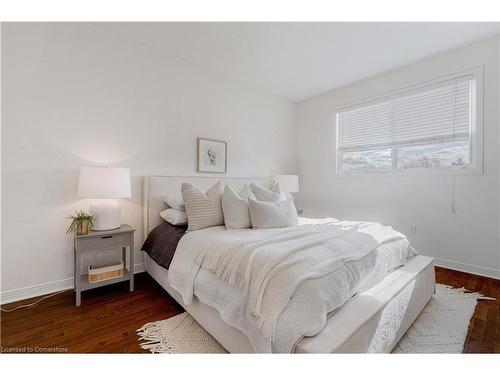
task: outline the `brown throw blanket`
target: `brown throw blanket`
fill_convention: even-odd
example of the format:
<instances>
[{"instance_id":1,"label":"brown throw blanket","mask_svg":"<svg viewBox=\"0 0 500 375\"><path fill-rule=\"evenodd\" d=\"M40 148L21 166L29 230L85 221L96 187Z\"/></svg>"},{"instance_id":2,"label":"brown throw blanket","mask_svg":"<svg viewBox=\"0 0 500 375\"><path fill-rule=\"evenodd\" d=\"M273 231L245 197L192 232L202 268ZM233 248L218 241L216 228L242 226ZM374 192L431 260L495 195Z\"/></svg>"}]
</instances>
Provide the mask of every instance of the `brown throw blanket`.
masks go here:
<instances>
[{"instance_id":1,"label":"brown throw blanket","mask_svg":"<svg viewBox=\"0 0 500 375\"><path fill-rule=\"evenodd\" d=\"M149 234L141 249L141 250L146 252L157 264L167 269L168 269L175 253L178 243L187 230L187 226L175 226L167 222L163 222L149 233Z\"/></svg>"}]
</instances>

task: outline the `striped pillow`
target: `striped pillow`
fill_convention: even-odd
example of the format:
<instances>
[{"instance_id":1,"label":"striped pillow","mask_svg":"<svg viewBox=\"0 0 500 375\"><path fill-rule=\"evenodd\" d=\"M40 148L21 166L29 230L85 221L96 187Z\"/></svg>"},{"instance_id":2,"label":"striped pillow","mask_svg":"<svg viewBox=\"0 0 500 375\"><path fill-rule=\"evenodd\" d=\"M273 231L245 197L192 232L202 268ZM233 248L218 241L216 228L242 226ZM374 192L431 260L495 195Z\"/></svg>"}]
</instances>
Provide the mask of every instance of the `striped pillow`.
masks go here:
<instances>
[{"instance_id":1,"label":"striped pillow","mask_svg":"<svg viewBox=\"0 0 500 375\"><path fill-rule=\"evenodd\" d=\"M214 226L224 225L224 221L221 200L223 189L223 184L220 180L205 193L197 187L189 183L183 183L181 187L181 193L185 206L188 222L188 231L198 230Z\"/></svg>"}]
</instances>

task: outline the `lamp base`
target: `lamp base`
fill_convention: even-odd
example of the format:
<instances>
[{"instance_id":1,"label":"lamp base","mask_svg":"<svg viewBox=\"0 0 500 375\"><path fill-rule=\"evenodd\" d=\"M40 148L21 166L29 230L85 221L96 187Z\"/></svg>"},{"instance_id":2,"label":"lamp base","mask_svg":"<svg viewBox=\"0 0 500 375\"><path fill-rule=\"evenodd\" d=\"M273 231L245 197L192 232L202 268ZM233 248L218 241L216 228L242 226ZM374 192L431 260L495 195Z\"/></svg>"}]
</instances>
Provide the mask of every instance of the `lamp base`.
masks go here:
<instances>
[{"instance_id":1,"label":"lamp base","mask_svg":"<svg viewBox=\"0 0 500 375\"><path fill-rule=\"evenodd\" d=\"M94 216L94 225L91 229L95 231L99 231L110 230L120 228L121 224L121 208L119 204L116 200L110 199L102 199L97 203L91 205L89 210L91 215Z\"/></svg>"}]
</instances>

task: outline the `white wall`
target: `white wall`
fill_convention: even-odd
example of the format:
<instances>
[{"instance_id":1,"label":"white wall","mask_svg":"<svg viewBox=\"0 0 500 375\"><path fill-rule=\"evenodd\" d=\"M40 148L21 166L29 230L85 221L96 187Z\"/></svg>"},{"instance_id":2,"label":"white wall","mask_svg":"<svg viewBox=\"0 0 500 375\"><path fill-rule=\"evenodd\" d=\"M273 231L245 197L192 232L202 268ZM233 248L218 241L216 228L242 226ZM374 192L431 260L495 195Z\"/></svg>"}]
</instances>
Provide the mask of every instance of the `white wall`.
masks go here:
<instances>
[{"instance_id":1,"label":"white wall","mask_svg":"<svg viewBox=\"0 0 500 375\"><path fill-rule=\"evenodd\" d=\"M202 70L115 33L90 24L2 24L2 264L1 287L3 302L72 285L73 268L72 237L64 233L68 223L66 217L77 208L86 208L89 203L77 198L78 170L80 166L102 164L129 167L133 176L132 198L122 201L124 221L136 227L136 248L141 245L141 176L152 174L177 175L195 175L195 141L197 136L228 140L228 176L255 177L296 171L293 129L294 105L269 94Z\"/></svg>"},{"instance_id":2,"label":"white wall","mask_svg":"<svg viewBox=\"0 0 500 375\"><path fill-rule=\"evenodd\" d=\"M410 224L417 224L417 234L408 237L420 253L438 258L438 263L451 267L500 278L499 211L500 162L499 147L499 93L500 81L499 72L500 52L499 40L495 37L406 66L309 99L296 105L299 170L301 179L300 206L305 209L306 214L334 216L340 218L376 220L391 225L406 233ZM481 65L484 65L484 176L456 176L456 213L452 214L450 209L451 189L451 176L375 176L371 177L353 176L336 176L335 133L335 107L377 95Z\"/></svg>"}]
</instances>

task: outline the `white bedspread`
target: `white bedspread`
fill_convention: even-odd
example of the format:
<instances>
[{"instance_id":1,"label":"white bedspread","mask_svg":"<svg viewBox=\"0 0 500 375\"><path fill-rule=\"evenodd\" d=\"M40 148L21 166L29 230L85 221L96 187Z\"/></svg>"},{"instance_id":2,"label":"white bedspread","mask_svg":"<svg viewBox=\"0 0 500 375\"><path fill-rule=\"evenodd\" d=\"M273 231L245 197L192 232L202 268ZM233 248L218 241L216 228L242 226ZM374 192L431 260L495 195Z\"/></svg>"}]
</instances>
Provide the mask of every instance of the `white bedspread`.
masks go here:
<instances>
[{"instance_id":1,"label":"white bedspread","mask_svg":"<svg viewBox=\"0 0 500 375\"><path fill-rule=\"evenodd\" d=\"M341 306L356 293L367 289L379 282L389 271L404 263L413 253L405 236L389 227L375 223L338 221L334 219L312 220L302 218L299 227L258 230L227 230L223 227L215 227L187 233L180 241L169 271L169 282L181 295L188 306L194 297L218 310L223 320L245 333L257 352L290 352L301 337L315 335L323 328L328 313ZM217 285L206 285L197 280L200 268L209 271L222 282Z\"/></svg>"}]
</instances>

